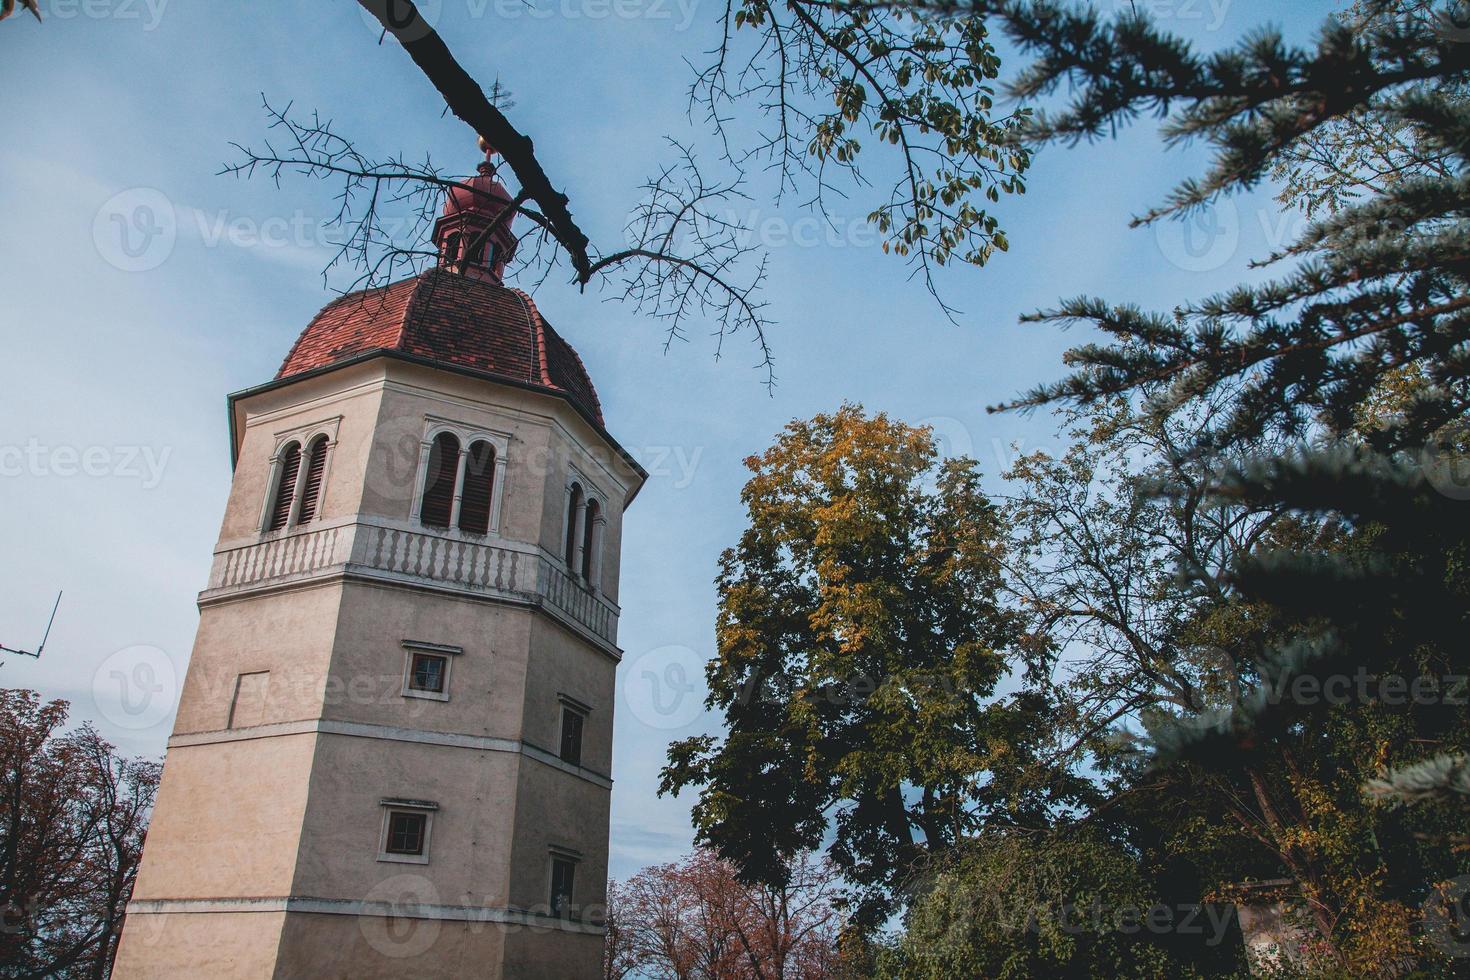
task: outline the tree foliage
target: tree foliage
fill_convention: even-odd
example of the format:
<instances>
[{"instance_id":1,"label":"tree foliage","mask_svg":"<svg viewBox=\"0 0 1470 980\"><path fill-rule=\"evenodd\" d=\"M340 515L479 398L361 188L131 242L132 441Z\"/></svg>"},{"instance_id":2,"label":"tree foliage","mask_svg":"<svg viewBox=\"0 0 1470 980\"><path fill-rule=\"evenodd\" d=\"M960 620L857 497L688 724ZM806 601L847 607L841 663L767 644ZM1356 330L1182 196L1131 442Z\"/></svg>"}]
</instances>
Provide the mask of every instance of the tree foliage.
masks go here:
<instances>
[{"instance_id":1,"label":"tree foliage","mask_svg":"<svg viewBox=\"0 0 1470 980\"><path fill-rule=\"evenodd\" d=\"M1142 223L1185 217L1227 194L1254 188L1280 167L1295 175L1307 209L1331 203L1291 244L1262 262L1282 271L1265 284L1240 287L1159 313L1083 296L1031 318L1051 323L1090 322L1109 339L1068 351L1072 375L1023 396L1014 406L1087 401L1157 385L1157 410L1164 411L1225 385L1240 385L1223 439L1246 439L1273 431L1300 435L1319 423L1339 432L1351 428L1355 412L1387 378L1410 367L1421 372L1426 383L1406 405L1397 424L1373 435L1380 448L1421 445L1470 404L1465 343L1470 323L1466 150L1470 150L1470 107L1462 96L1470 73L1470 47L1446 27L1449 5L1362 0L1356 18L1328 21L1312 47L1291 46L1273 29L1258 30L1234 47L1206 56L1154 25L1145 14L1126 12L1107 22L1094 11L1050 2L1004 2L991 7L1021 48L1038 56L1010 89L1021 98L1043 97L1070 83L1074 92L1063 109L1038 116L1030 137L1040 142L1073 142L1105 136L1141 114L1161 115L1167 142L1202 141L1215 152L1207 173L1181 182L1164 203L1137 220ZM1363 173L1386 152L1404 167L1391 180ZM1311 161L1325 151L1339 173L1335 178ZM1351 138L1366 126L1368 139Z\"/></svg>"},{"instance_id":2,"label":"tree foliage","mask_svg":"<svg viewBox=\"0 0 1470 980\"><path fill-rule=\"evenodd\" d=\"M119 757L89 724L64 732L68 705L62 701L42 703L34 692L0 689L0 904L5 924L0 931L0 974L14 978L102 978L109 974L138 863L161 767L155 762Z\"/></svg>"},{"instance_id":3,"label":"tree foliage","mask_svg":"<svg viewBox=\"0 0 1470 980\"><path fill-rule=\"evenodd\" d=\"M790 424L769 451L746 462L753 475L742 493L750 526L720 560L717 656L708 666L709 705L725 713L726 734L688 738L671 745L661 791L701 790L693 811L699 837L753 880L781 881L788 856L821 847L830 831L829 855L850 882L864 891L858 913L867 923L880 920L927 857L947 851L994 808L1021 818L1027 805L1003 790L1027 756L1038 704L989 700L1006 669L1004 652L1020 637L1018 618L1000 602L1003 537L997 509L980 491L978 474L969 460L938 461L931 434L846 405L837 413Z\"/></svg>"},{"instance_id":4,"label":"tree foliage","mask_svg":"<svg viewBox=\"0 0 1470 980\"><path fill-rule=\"evenodd\" d=\"M835 903L836 876L828 864L807 854L793 859L780 885L753 885L740 882L732 865L703 848L677 862L646 868L625 882L612 884L609 890L609 918L617 925L605 950L605 976L611 980L633 975L659 980L836 980L841 976L839 936L845 921Z\"/></svg>"}]
</instances>

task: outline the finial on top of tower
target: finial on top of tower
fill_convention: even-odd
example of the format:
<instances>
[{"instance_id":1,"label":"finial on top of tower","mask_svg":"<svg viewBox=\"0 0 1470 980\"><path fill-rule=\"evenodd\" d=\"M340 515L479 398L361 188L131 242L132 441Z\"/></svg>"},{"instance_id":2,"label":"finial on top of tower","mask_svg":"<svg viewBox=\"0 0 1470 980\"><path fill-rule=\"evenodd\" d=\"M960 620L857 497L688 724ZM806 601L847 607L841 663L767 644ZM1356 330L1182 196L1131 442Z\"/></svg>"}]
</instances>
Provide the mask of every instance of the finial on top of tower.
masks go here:
<instances>
[{"instance_id":1,"label":"finial on top of tower","mask_svg":"<svg viewBox=\"0 0 1470 980\"><path fill-rule=\"evenodd\" d=\"M485 158L477 167L478 172L483 173L494 174L497 168L494 158L498 152L482 134L477 140L479 149L484 153Z\"/></svg>"}]
</instances>

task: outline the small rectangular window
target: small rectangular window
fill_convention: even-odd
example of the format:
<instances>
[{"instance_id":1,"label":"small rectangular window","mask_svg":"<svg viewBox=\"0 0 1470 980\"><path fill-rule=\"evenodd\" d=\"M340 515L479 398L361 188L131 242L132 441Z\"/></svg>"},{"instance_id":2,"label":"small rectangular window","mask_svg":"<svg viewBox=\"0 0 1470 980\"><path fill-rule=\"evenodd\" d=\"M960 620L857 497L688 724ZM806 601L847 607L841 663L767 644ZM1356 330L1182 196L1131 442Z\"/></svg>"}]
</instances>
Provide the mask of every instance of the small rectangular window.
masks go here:
<instances>
[{"instance_id":1,"label":"small rectangular window","mask_svg":"<svg viewBox=\"0 0 1470 980\"><path fill-rule=\"evenodd\" d=\"M585 718L583 714L565 703L562 707L562 717L560 747L559 755L562 760L574 766L580 766L582 755L582 739Z\"/></svg>"},{"instance_id":2,"label":"small rectangular window","mask_svg":"<svg viewBox=\"0 0 1470 980\"><path fill-rule=\"evenodd\" d=\"M572 910L576 863L568 858L553 856L551 874L550 906L554 914L561 917L570 917Z\"/></svg>"},{"instance_id":3,"label":"small rectangular window","mask_svg":"<svg viewBox=\"0 0 1470 980\"><path fill-rule=\"evenodd\" d=\"M404 697L421 698L445 701L449 700L452 659L463 651L459 647L436 643L405 639L401 643L406 650L402 692Z\"/></svg>"},{"instance_id":4,"label":"small rectangular window","mask_svg":"<svg viewBox=\"0 0 1470 980\"><path fill-rule=\"evenodd\" d=\"M382 800L383 814L378 860L388 862L425 864L429 863L429 849L435 811L439 808L436 802L412 799L387 798Z\"/></svg>"},{"instance_id":5,"label":"small rectangular window","mask_svg":"<svg viewBox=\"0 0 1470 980\"><path fill-rule=\"evenodd\" d=\"M388 837L385 849L386 853L400 855L420 855L424 854L427 824L427 814L419 812L392 811L389 815Z\"/></svg>"},{"instance_id":6,"label":"small rectangular window","mask_svg":"<svg viewBox=\"0 0 1470 980\"><path fill-rule=\"evenodd\" d=\"M410 690L422 692L440 694L444 693L448 664L448 657L418 652L412 652L411 657L409 684Z\"/></svg>"}]
</instances>

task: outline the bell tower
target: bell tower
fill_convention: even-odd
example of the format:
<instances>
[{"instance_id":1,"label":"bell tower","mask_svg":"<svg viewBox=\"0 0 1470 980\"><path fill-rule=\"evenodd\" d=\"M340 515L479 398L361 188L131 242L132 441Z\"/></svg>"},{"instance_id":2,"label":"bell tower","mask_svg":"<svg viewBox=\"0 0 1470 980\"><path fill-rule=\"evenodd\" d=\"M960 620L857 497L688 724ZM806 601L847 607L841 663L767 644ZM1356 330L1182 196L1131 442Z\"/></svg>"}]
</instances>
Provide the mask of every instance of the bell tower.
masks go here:
<instances>
[{"instance_id":1,"label":"bell tower","mask_svg":"<svg viewBox=\"0 0 1470 980\"><path fill-rule=\"evenodd\" d=\"M591 978L601 976L622 516L646 475L608 432L593 385L576 353L543 318L529 296L500 281L515 248L510 196L496 179L489 150L477 175L450 191L435 229L438 263L419 275L331 301L305 328L273 381L229 396L233 479L154 814L115 968L117 978L420 977Z\"/></svg>"}]
</instances>

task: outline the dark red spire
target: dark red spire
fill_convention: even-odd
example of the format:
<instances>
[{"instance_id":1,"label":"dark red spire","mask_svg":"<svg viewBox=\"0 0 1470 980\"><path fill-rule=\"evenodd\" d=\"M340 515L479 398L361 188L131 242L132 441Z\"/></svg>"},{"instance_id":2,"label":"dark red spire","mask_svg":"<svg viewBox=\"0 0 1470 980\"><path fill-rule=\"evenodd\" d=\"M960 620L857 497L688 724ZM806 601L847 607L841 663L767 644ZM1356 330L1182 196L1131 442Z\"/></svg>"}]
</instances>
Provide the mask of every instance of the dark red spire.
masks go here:
<instances>
[{"instance_id":1,"label":"dark red spire","mask_svg":"<svg viewBox=\"0 0 1470 980\"><path fill-rule=\"evenodd\" d=\"M512 227L515 216L506 214L512 204L512 196L496 177L495 151L481 136L479 144L486 154L477 169L477 174L448 191L441 217L435 222L433 238L439 254L439 266L500 284L505 266L513 256L517 242Z\"/></svg>"}]
</instances>

